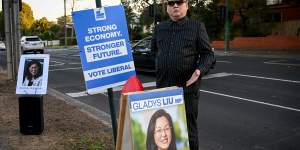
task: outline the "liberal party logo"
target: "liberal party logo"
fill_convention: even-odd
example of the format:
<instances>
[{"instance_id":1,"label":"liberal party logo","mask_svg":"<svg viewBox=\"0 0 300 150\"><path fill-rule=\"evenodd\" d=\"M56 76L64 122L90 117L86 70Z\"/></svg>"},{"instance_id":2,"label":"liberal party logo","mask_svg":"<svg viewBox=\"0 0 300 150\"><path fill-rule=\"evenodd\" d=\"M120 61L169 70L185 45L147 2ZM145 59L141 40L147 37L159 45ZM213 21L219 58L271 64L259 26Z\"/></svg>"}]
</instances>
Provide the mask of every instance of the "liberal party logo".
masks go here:
<instances>
[{"instance_id":1,"label":"liberal party logo","mask_svg":"<svg viewBox=\"0 0 300 150\"><path fill-rule=\"evenodd\" d=\"M94 9L95 20L98 21L102 20L106 20L106 17L104 7L100 8L98 8Z\"/></svg>"}]
</instances>

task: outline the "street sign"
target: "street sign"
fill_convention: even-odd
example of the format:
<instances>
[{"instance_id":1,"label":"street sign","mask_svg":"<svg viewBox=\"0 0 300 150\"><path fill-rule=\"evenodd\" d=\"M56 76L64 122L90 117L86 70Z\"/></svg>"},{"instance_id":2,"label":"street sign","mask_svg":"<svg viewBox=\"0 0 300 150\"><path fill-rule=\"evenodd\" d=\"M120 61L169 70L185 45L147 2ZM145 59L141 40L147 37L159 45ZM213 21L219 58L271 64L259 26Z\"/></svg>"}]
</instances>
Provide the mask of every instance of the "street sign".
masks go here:
<instances>
[{"instance_id":1,"label":"street sign","mask_svg":"<svg viewBox=\"0 0 300 150\"><path fill-rule=\"evenodd\" d=\"M90 94L99 93L105 89L110 88L124 84L128 79L130 77L136 74L134 64L132 57L125 14L124 8L121 4L116 6L112 6L93 9L78 11L73 13L73 20L75 28L78 46L79 46L82 65L87 91Z\"/></svg>"}]
</instances>

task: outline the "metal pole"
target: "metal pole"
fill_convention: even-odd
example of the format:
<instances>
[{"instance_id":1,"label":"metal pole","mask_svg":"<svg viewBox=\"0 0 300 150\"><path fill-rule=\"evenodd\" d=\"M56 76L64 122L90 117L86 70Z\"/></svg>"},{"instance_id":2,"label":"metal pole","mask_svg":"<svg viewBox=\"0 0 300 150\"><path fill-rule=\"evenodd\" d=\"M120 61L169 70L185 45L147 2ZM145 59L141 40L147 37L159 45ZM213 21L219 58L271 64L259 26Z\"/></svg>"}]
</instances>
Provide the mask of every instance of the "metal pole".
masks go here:
<instances>
[{"instance_id":1,"label":"metal pole","mask_svg":"<svg viewBox=\"0 0 300 150\"><path fill-rule=\"evenodd\" d=\"M117 131L117 123L115 111L113 100L114 100L113 95L113 90L112 88L108 88L107 90L109 103L111 116L111 119L113 131L114 141L116 145ZM96 2L96 6L97 8L101 7L101 0L95 0Z\"/></svg>"},{"instance_id":2,"label":"metal pole","mask_svg":"<svg viewBox=\"0 0 300 150\"><path fill-rule=\"evenodd\" d=\"M229 11L230 7L229 0L226 0L226 6L225 21L225 42L224 40L225 44L224 42L225 48L225 52L224 52L225 54L229 51L230 47L229 43L230 41L230 34L229 27L230 29L229 24L230 26L229 17Z\"/></svg>"},{"instance_id":3,"label":"metal pole","mask_svg":"<svg viewBox=\"0 0 300 150\"><path fill-rule=\"evenodd\" d=\"M115 144L116 144L117 132L117 123L115 111L113 100L114 99L113 96L113 89L111 88L109 88L107 89L109 102L110 108L111 118L113 131L114 139Z\"/></svg>"},{"instance_id":4,"label":"metal pole","mask_svg":"<svg viewBox=\"0 0 300 150\"><path fill-rule=\"evenodd\" d=\"M14 73L13 72L12 56L11 41L11 22L10 15L11 17L10 9L9 0L3 0L4 17L5 29L5 40L6 44L7 62L7 74L8 80L13 80Z\"/></svg>"},{"instance_id":5,"label":"metal pole","mask_svg":"<svg viewBox=\"0 0 300 150\"><path fill-rule=\"evenodd\" d=\"M67 23L66 8L66 0L64 0L64 46L67 47L67 28L66 25L67 27Z\"/></svg>"}]
</instances>

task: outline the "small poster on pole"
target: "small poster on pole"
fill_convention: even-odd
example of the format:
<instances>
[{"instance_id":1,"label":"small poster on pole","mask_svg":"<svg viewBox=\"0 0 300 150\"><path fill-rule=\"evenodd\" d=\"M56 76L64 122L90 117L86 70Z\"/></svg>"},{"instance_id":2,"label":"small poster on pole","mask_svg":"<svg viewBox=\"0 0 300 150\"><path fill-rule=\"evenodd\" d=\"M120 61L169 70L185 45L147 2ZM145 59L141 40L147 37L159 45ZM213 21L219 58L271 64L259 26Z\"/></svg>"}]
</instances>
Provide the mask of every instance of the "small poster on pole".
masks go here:
<instances>
[{"instance_id":1,"label":"small poster on pole","mask_svg":"<svg viewBox=\"0 0 300 150\"><path fill-rule=\"evenodd\" d=\"M29 95L41 95L46 94L47 90L48 77L49 61L49 55L47 54L30 54L28 55L22 55L20 61L18 72L18 77L17 81L16 94Z\"/></svg>"},{"instance_id":2,"label":"small poster on pole","mask_svg":"<svg viewBox=\"0 0 300 150\"><path fill-rule=\"evenodd\" d=\"M163 149L170 149L185 150L189 149L188 136L184 101L183 96L183 88L171 87L142 92L135 92L122 95L121 99L119 121L118 133L116 149L119 150L133 150L148 149L146 150L162 148Z\"/></svg>"}]
</instances>

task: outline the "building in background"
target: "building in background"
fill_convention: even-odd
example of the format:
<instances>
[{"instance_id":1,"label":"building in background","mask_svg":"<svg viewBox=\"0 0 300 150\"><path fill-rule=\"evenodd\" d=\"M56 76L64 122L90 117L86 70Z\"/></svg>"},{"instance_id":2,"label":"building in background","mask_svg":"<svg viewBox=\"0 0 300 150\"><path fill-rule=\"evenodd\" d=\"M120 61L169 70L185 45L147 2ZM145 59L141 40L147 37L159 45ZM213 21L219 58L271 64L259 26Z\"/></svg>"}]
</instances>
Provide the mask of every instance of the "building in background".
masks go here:
<instances>
[{"instance_id":1,"label":"building in background","mask_svg":"<svg viewBox=\"0 0 300 150\"><path fill-rule=\"evenodd\" d=\"M269 5L271 9L271 13L272 21L276 23L276 24L272 31L272 35L292 36L300 36L300 4L299 0L267 0L267 5Z\"/></svg>"}]
</instances>

